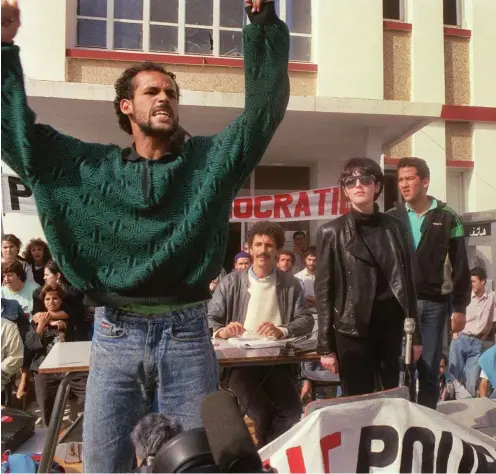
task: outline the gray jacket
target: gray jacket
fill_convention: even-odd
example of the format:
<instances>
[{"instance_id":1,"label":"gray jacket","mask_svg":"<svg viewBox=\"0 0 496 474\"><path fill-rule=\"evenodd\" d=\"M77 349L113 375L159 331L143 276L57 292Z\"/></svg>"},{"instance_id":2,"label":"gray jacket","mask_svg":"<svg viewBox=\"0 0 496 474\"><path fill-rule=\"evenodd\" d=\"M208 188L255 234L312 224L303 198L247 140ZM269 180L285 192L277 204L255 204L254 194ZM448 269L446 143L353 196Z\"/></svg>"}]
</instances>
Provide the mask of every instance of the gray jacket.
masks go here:
<instances>
[{"instance_id":1,"label":"gray jacket","mask_svg":"<svg viewBox=\"0 0 496 474\"><path fill-rule=\"evenodd\" d=\"M250 295L248 291L249 285L248 271L233 272L223 278L218 285L208 306L208 322L214 333L234 321L244 323L246 316ZM288 329L290 337L305 335L312 331L314 324L313 316L307 305L305 297L300 283L291 273L287 273L277 270L277 292L279 309L283 327Z\"/></svg>"}]
</instances>

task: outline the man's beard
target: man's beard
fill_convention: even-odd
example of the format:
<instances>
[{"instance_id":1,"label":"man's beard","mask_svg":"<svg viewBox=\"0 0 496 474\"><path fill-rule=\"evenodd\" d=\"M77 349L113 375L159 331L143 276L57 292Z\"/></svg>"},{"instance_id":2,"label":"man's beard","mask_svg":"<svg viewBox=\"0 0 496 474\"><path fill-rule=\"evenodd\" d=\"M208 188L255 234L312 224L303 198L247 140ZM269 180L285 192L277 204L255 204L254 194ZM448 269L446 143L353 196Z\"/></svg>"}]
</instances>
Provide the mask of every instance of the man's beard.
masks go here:
<instances>
[{"instance_id":1,"label":"man's beard","mask_svg":"<svg viewBox=\"0 0 496 474\"><path fill-rule=\"evenodd\" d=\"M174 135L178 130L179 126L179 122L178 118L174 117L172 121L172 126L167 129L158 129L153 127L152 122L150 117L147 122L142 122L137 124L141 131L145 136L164 139L169 139L174 136Z\"/></svg>"}]
</instances>

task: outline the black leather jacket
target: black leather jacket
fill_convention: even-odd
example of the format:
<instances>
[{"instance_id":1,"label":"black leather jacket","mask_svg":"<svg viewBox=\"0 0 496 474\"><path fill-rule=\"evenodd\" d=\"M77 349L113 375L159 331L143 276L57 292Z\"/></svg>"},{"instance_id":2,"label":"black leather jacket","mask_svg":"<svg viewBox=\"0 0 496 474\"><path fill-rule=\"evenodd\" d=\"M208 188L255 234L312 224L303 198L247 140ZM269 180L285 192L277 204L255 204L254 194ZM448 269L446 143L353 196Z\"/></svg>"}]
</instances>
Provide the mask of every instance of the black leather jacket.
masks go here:
<instances>
[{"instance_id":1,"label":"black leather jacket","mask_svg":"<svg viewBox=\"0 0 496 474\"><path fill-rule=\"evenodd\" d=\"M317 238L317 267L315 283L315 293L318 316L318 354L326 354L336 352L335 331L345 335L360 337L368 336L371 313L375 298L375 291L377 280L377 269L368 263L371 258L370 251L357 233L354 218L349 213L320 227ZM384 273L392 291L403 309L406 317L414 318L416 322L416 329L413 339L414 344L421 344L420 327L417 316L417 303L409 245L407 239L408 233L402 222L394 217L381 213L379 217L379 225L385 230L378 235L386 236L385 241L373 242L370 248L378 262L387 262Z\"/></svg>"}]
</instances>

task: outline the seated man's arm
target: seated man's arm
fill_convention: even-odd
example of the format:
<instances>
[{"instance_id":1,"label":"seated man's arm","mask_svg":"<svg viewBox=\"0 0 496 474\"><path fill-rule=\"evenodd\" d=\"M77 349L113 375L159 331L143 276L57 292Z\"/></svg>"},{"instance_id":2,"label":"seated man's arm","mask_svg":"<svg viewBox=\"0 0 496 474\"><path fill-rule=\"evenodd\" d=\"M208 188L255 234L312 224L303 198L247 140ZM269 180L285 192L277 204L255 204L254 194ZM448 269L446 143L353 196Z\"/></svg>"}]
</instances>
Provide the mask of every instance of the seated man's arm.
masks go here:
<instances>
[{"instance_id":1,"label":"seated man's arm","mask_svg":"<svg viewBox=\"0 0 496 474\"><path fill-rule=\"evenodd\" d=\"M211 138L193 137L187 145L204 147L207 143L206 167L219 175L221 185L229 188L233 194L233 198L262 158L277 128L284 117L290 95L288 71L289 47L289 29L276 15L274 3L263 4L261 12L255 15L247 8L251 23L245 27L243 33L245 76L245 109L243 114L223 131Z\"/></svg>"},{"instance_id":2,"label":"seated man's arm","mask_svg":"<svg viewBox=\"0 0 496 474\"><path fill-rule=\"evenodd\" d=\"M315 323L311 312L308 306L304 293L299 284L294 285L296 301L293 318L287 326L290 337L296 337L305 335L311 333Z\"/></svg>"},{"instance_id":3,"label":"seated man's arm","mask_svg":"<svg viewBox=\"0 0 496 474\"><path fill-rule=\"evenodd\" d=\"M212 331L214 335L228 324L227 317L227 296L225 293L226 289L222 282L216 286L216 288L211 299L208 304L207 311L208 326Z\"/></svg>"}]
</instances>

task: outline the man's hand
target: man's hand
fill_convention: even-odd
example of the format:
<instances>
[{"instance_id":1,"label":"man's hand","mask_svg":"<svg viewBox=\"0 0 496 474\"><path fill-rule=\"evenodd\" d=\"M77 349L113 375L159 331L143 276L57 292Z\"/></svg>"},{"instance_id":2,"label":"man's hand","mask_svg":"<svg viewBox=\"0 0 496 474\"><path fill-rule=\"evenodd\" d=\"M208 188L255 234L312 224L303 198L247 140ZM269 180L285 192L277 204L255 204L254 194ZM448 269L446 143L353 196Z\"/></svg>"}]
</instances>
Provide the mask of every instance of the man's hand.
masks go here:
<instances>
[{"instance_id":1,"label":"man's hand","mask_svg":"<svg viewBox=\"0 0 496 474\"><path fill-rule=\"evenodd\" d=\"M257 333L262 336L267 337L273 337L277 339L280 339L284 337L284 335L283 331L270 322L267 322L260 325L257 330Z\"/></svg>"},{"instance_id":2,"label":"man's hand","mask_svg":"<svg viewBox=\"0 0 496 474\"><path fill-rule=\"evenodd\" d=\"M423 348L423 346L421 345L413 345L413 362L417 362L422 354Z\"/></svg>"},{"instance_id":3,"label":"man's hand","mask_svg":"<svg viewBox=\"0 0 496 474\"><path fill-rule=\"evenodd\" d=\"M50 321L49 325L53 327L55 327L60 331L66 330L66 325L64 321L60 320L56 320L54 321Z\"/></svg>"},{"instance_id":4,"label":"man's hand","mask_svg":"<svg viewBox=\"0 0 496 474\"><path fill-rule=\"evenodd\" d=\"M224 328L218 332L216 337L223 339L228 339L232 337L238 336L243 334L245 330L242 324L238 322L231 322Z\"/></svg>"},{"instance_id":5,"label":"man's hand","mask_svg":"<svg viewBox=\"0 0 496 474\"><path fill-rule=\"evenodd\" d=\"M451 321L452 332L456 333L461 332L462 332L465 326L466 320L466 315L463 313L458 312L454 312L452 316Z\"/></svg>"},{"instance_id":6,"label":"man's hand","mask_svg":"<svg viewBox=\"0 0 496 474\"><path fill-rule=\"evenodd\" d=\"M12 43L15 37L20 26L20 12L18 7L17 0L1 0L1 39L2 43Z\"/></svg>"},{"instance_id":7,"label":"man's hand","mask_svg":"<svg viewBox=\"0 0 496 474\"><path fill-rule=\"evenodd\" d=\"M305 402L309 397L311 401L311 385L309 381L307 380L305 380L302 386L300 397L301 401L304 402Z\"/></svg>"},{"instance_id":8,"label":"man's hand","mask_svg":"<svg viewBox=\"0 0 496 474\"><path fill-rule=\"evenodd\" d=\"M330 371L334 374L338 374L339 372L339 365L336 354L334 353L329 354L331 355L323 356L321 358L321 365L326 369Z\"/></svg>"},{"instance_id":9,"label":"man's hand","mask_svg":"<svg viewBox=\"0 0 496 474\"><path fill-rule=\"evenodd\" d=\"M274 1L272 0L245 0L245 6L247 7L252 6L252 13L256 13L260 12L264 3L271 3Z\"/></svg>"},{"instance_id":10,"label":"man's hand","mask_svg":"<svg viewBox=\"0 0 496 474\"><path fill-rule=\"evenodd\" d=\"M37 330L40 331L44 331L44 330L48 324L49 325L51 320L50 315L47 311L46 313L37 313L39 314L37 324L38 326Z\"/></svg>"}]
</instances>

